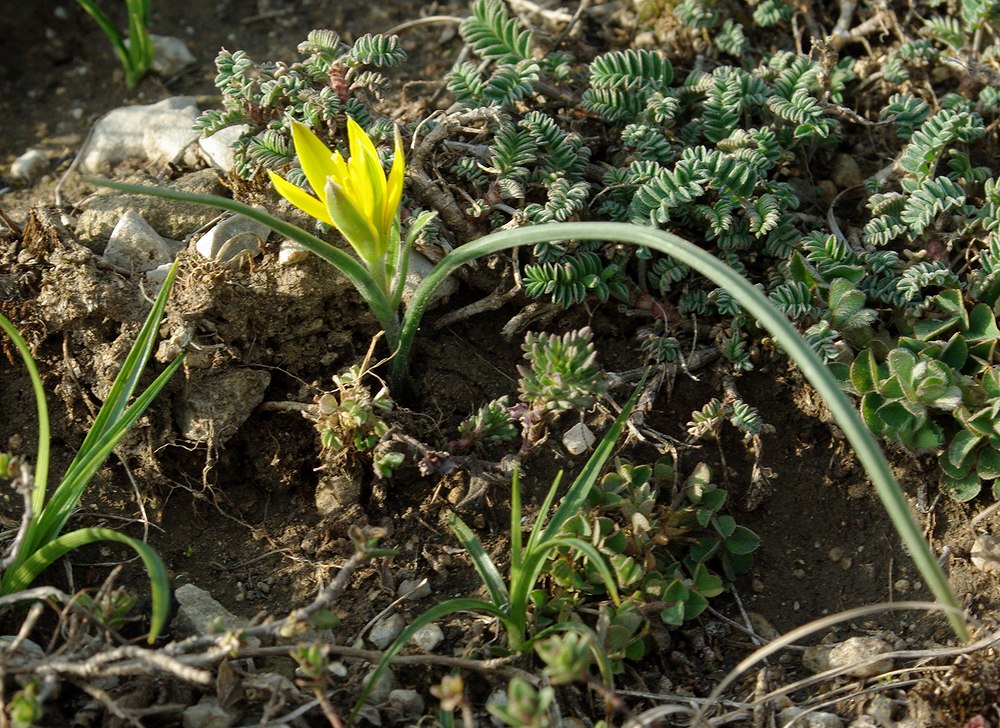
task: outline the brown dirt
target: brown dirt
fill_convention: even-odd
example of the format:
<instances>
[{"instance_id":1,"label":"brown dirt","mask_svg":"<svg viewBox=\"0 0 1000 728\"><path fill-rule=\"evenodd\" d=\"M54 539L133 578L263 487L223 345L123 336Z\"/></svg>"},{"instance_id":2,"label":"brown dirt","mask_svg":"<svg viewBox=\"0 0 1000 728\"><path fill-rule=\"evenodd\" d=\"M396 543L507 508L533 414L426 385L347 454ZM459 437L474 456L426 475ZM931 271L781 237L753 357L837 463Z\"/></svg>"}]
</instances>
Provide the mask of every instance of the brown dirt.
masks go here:
<instances>
[{"instance_id":1,"label":"brown dirt","mask_svg":"<svg viewBox=\"0 0 1000 728\"><path fill-rule=\"evenodd\" d=\"M360 505L322 517L313 505L321 461L315 428L299 415L261 407L226 442L194 446L180 438L172 414L193 387L212 386L212 376L236 367L270 373L265 402L311 401L340 371L361 360L377 327L356 296L317 261L287 272L270 249L250 266L234 270L188 260L182 268L164 330L184 322L214 354L209 367L180 375L95 480L73 522L77 526L104 524L147 538L168 564L174 584L196 583L240 616L279 615L306 603L352 552L346 528L364 522L387 529L384 545L398 550L396 557L361 572L337 610L344 621L340 642L347 644L392 600L395 585L408 577L429 576L434 595L402 611L409 618L446 595L469 594L478 583L439 516L475 489L468 473L437 480L408 467L386 485L366 475ZM928 596L862 472L797 377L762 354L755 372L738 380L739 392L776 430L763 438L762 465L774 471L773 490L753 512L744 509L753 458L736 435L679 452L682 471L705 459L730 492L735 518L764 538L751 573L734 588L759 630L785 631L817 617L864 604ZM153 3L154 32L185 38L199 65L175 80L150 79L128 92L106 41L75 4L66 2L64 19L47 3L17 3L0 16L5 61L0 74L0 169L30 146L45 150L52 170L32 187L8 189L0 204L10 221L23 228L33 207L50 208L56 183L96 118L115 107L181 94L201 95L212 106L212 59L220 46L245 49L255 58L291 58L309 29L328 26L354 36L413 18L415 6L407 2L349 4L335 0L259 0L254 9L233 0L177 0ZM29 264L14 263L18 237L8 232L0 270L0 305L18 307L46 381L54 422L54 472L65 466L82 437L108 377L102 370L122 355L121 324L139 320L138 284L96 267L86 253L56 232ZM507 308L437 331L430 316L413 358L413 390L391 420L410 435L439 448L453 436L457 423L485 401L515 391L520 339L501 341L497 333L518 308ZM718 638L709 616L672 634L670 648L630 670L623 687L704 693L750 648L736 632ZM931 464L898 456L895 462L912 498L932 501L920 510L936 551L949 547L952 582L974 612L988 616L1000 603L998 585L969 566L968 508L935 498L935 487L923 488ZM0 360L0 447L23 437L22 451L32 454L37 433L29 384L19 365ZM682 374L656 402L649 425L681 441L691 412L719 392L712 369L705 369L696 381ZM571 311L553 329L593 324L606 369L629 369L633 327L608 304L595 312ZM495 483L462 506L493 554L505 552L508 491ZM425 79L441 79L440 28L407 32L409 87L402 89L400 105L419 96ZM912 644L949 639L941 619L888 614L842 628L839 635L886 629ZM48 578L66 591L98 587L122 552L112 547L73 555L73 584L57 569ZM526 488L537 500L557 469L580 466L552 443L527 459ZM65 327L37 303L96 292L105 303L96 313L68 315ZM476 642L466 618L443 625L451 649ZM443 673L414 670L400 680L424 693ZM5 526L17 523L20 500L5 492L2 509ZM721 613L743 622L733 597L712 602ZM464 2L438 2L426 13L461 14ZM144 593L144 576L134 563L122 579ZM631 446L624 452L635 461L655 457L652 448ZM448 309L478 299L483 293L464 288ZM475 686L482 699L496 684Z\"/></svg>"}]
</instances>

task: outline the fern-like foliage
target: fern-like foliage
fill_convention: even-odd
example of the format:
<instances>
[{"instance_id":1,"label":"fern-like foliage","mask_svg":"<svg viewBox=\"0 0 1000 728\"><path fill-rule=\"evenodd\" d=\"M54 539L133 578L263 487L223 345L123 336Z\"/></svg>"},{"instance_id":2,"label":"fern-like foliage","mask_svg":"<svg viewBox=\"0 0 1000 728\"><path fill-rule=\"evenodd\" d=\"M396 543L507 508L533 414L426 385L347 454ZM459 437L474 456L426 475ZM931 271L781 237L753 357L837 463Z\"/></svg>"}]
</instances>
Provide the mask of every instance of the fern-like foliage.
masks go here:
<instances>
[{"instance_id":1,"label":"fern-like foliage","mask_svg":"<svg viewBox=\"0 0 1000 728\"><path fill-rule=\"evenodd\" d=\"M519 179L527 176L529 172L528 166L536 161L536 142L530 133L508 122L501 125L497 131L490 149L491 153L491 164L501 178L510 178Z\"/></svg>"},{"instance_id":2,"label":"fern-like foliage","mask_svg":"<svg viewBox=\"0 0 1000 728\"><path fill-rule=\"evenodd\" d=\"M511 64L531 59L531 49L533 40L531 31L521 28L517 20L510 18L500 0L476 0L472 9L473 14L462 22L460 29L463 38L483 58Z\"/></svg>"},{"instance_id":3,"label":"fern-like foliage","mask_svg":"<svg viewBox=\"0 0 1000 728\"><path fill-rule=\"evenodd\" d=\"M703 111L704 136L712 142L718 142L728 137L739 126L743 100L742 86L740 73L730 67L722 67L713 74L714 80L706 95Z\"/></svg>"},{"instance_id":4,"label":"fern-like foliage","mask_svg":"<svg viewBox=\"0 0 1000 728\"><path fill-rule=\"evenodd\" d=\"M561 257L559 261L525 265L523 280L525 293L535 299L549 294L553 302L565 308L583 301L589 292L593 292L599 300L606 301L612 295L625 300L628 294L621 269L613 264L605 265L597 253L589 251L583 251Z\"/></svg>"},{"instance_id":5,"label":"fern-like foliage","mask_svg":"<svg viewBox=\"0 0 1000 728\"><path fill-rule=\"evenodd\" d=\"M918 186L933 175L938 163L946 147L955 142L969 143L982 136L985 132L982 118L977 114L965 111L956 111L942 109L923 123L912 135L898 162L900 169Z\"/></svg>"},{"instance_id":6,"label":"fern-like foliage","mask_svg":"<svg viewBox=\"0 0 1000 728\"><path fill-rule=\"evenodd\" d=\"M814 302L812 291L809 285L802 281L790 281L778 286L767 295L770 301L785 315L791 318L799 318L807 316L815 316L819 314L819 309Z\"/></svg>"},{"instance_id":7,"label":"fern-like foliage","mask_svg":"<svg viewBox=\"0 0 1000 728\"><path fill-rule=\"evenodd\" d=\"M930 110L928 105L924 100L908 94L892 94L880 112L880 120L895 123L898 136L907 139L912 136L913 132L924 123L928 117Z\"/></svg>"},{"instance_id":8,"label":"fern-like foliage","mask_svg":"<svg viewBox=\"0 0 1000 728\"><path fill-rule=\"evenodd\" d=\"M564 131L553 118L540 111L532 111L525 115L519 123L520 127L528 133L542 153L539 158L543 161L545 167L553 176L564 175L575 180L581 177L589 159L590 149L586 147L578 134Z\"/></svg>"},{"instance_id":9,"label":"fern-like foliage","mask_svg":"<svg viewBox=\"0 0 1000 728\"><path fill-rule=\"evenodd\" d=\"M534 223L561 222L568 220L582 210L589 196L589 186L587 182L579 181L574 183L563 177L557 177L547 188L548 199L544 205L530 204L524 208L524 215Z\"/></svg>"},{"instance_id":10,"label":"fern-like foliage","mask_svg":"<svg viewBox=\"0 0 1000 728\"><path fill-rule=\"evenodd\" d=\"M344 62L351 67L362 65L370 65L378 67L387 67L399 65L406 59L406 53L400 46L398 35L388 36L380 34L364 34L356 40L345 57Z\"/></svg>"},{"instance_id":11,"label":"fern-like foliage","mask_svg":"<svg viewBox=\"0 0 1000 728\"><path fill-rule=\"evenodd\" d=\"M739 23L735 22L731 19L726 19L714 40L716 47L722 52L732 56L739 57L743 55L749 45L749 41L744 32L743 26Z\"/></svg>"},{"instance_id":12,"label":"fern-like foliage","mask_svg":"<svg viewBox=\"0 0 1000 728\"><path fill-rule=\"evenodd\" d=\"M966 200L964 191L955 181L943 176L924 180L919 186L912 190L907 198L899 219L908 227L911 237L918 237L939 214L950 208L962 206Z\"/></svg>"},{"instance_id":13,"label":"fern-like foliage","mask_svg":"<svg viewBox=\"0 0 1000 728\"><path fill-rule=\"evenodd\" d=\"M659 94L661 99L668 92L673 79L673 68L669 61L657 53L644 49L629 49L622 51L614 51L598 56L590 65L590 86L584 93L581 104L591 112L601 115L610 121L635 120L654 94Z\"/></svg>"}]
</instances>

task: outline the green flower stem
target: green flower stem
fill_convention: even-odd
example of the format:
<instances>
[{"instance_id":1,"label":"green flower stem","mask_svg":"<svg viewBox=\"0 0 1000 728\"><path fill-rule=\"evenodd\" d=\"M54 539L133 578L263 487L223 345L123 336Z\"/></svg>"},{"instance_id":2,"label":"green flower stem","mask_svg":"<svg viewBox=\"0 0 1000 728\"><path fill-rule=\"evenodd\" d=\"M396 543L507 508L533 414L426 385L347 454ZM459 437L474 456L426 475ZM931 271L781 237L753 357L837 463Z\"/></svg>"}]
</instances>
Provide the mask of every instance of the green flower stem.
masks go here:
<instances>
[{"instance_id":1,"label":"green flower stem","mask_svg":"<svg viewBox=\"0 0 1000 728\"><path fill-rule=\"evenodd\" d=\"M958 607L957 599L914 517L881 449L830 371L789 322L754 285L712 255L678 236L648 227L624 223L596 222L572 222L547 224L496 232L457 248L442 259L418 287L403 319L396 356L391 365L390 387L398 387L405 378L408 355L422 316L433 291L459 266L486 255L518 246L561 240L614 240L649 247L688 265L730 293L773 337L822 397L865 468L894 526L936 599L944 605ZM957 636L965 642L969 637L966 624L958 614L948 612L948 619Z\"/></svg>"}]
</instances>

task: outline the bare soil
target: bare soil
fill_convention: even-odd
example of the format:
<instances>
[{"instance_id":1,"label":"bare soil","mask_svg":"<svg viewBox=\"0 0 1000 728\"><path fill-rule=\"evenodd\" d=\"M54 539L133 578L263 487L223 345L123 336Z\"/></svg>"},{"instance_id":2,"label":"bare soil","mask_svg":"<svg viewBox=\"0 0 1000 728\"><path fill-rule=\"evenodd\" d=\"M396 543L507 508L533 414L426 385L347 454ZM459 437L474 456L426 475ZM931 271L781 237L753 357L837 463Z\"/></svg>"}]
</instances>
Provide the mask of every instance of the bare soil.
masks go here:
<instances>
[{"instance_id":1,"label":"bare soil","mask_svg":"<svg viewBox=\"0 0 1000 728\"><path fill-rule=\"evenodd\" d=\"M439 516L457 505L496 556L508 548L509 485L462 471L440 480L406 466L386 483L365 472L359 505L322 515L314 503L322 466L315 428L304 418L276 407L259 406L234 434L196 446L179 437L175 413L194 388L224 387L226 373L237 368L269 373L265 403L312 402L334 376L363 358L378 327L352 290L316 260L293 269L280 267L273 245L249 266L233 269L185 258L165 324L183 320L209 336L214 359L210 368L182 372L96 478L73 521L75 525L108 525L148 539L166 561L175 585L198 584L239 617L278 616L307 603L353 551L346 529L364 523L387 529L383 544L398 554L360 571L335 610L343 620L337 639L347 645L390 603L404 578L429 577L433 595L398 608L408 618L446 597L474 592L479 582ZM220 47L241 48L257 59L291 59L309 29L330 27L350 37L384 30L420 14L463 15L465 3L346 3L339 0L177 0L153 3L153 32L184 38L199 63L175 79L150 78L128 91L106 39L74 3L16 3L0 15L0 170L28 148L41 148L50 160L49 172L30 187L8 186L0 200L5 219L0 256L0 307L18 314L42 370L53 416L55 473L65 466L83 437L127 339L145 314L140 283L99 267L60 223L90 191L70 177L61 189L63 207L55 208L55 188L97 118L115 107L190 93L214 107L213 58ZM848 607L929 597L870 486L820 404L783 360L764 351L755 360L757 370L738 379L739 392L775 429L763 438L760 464L774 472L769 494L749 493L753 455L736 435L727 433L718 444L678 448L681 471L704 459L730 493L731 513L764 539L749 573L704 618L657 637L654 651L620 678L623 690L703 695L754 646L722 619L749 620L764 639ZM435 318L486 295L479 280L429 316L413 357L413 388L391 417L391 425L434 447L444 447L461 419L492 398L515 392L522 333L507 341L498 332L521 309L518 304L440 329ZM972 613L988 619L1000 604L998 582L969 564L971 508L938 497L931 463L896 454L894 461L937 553L946 553L953 585ZM438 87L461 40L434 25L407 30L402 37L410 57L386 106L401 118L419 111ZM552 331L591 324L607 371L636 367L633 323L610 305L568 310L550 323ZM688 376L682 372L661 392L646 423L682 443L690 413L719 392L718 374L709 366ZM33 454L37 429L29 383L16 358L0 360L0 445ZM890 632L901 645L917 647L951 640L938 616L889 611L839 628L835 637ZM72 555L72 570L52 569L49 582L68 592L98 588L125 552L94 548ZM557 434L524 462L530 502L537 503L557 469L575 470L584 460L565 455ZM461 654L489 639L489 628L462 615L445 623L446 654ZM398 672L400 685L428 694L445 669L409 667ZM965 699L996 707L995 664L984 658L984 672L962 678L972 686L991 673L994 688ZM635 28L625 22L579 41L599 45L626 41ZM934 700L948 691L937 685L924 690L936 720L966 720ZM634 462L650 462L659 455L650 445L631 442L620 453ZM152 693L135 709L166 701L197 702L197 692ZM138 563L128 562L119 581L145 594L145 577ZM2 495L3 525L16 526L21 500L9 491ZM501 680L468 676L478 707ZM779 685L800 673L799 658L793 652L781 658ZM42 306L77 301L82 309L58 320ZM582 692L576 696L579 718L596 715ZM23 230L34 230L32 255L18 257L28 240ZM16 633L20 613L9 613L2 626ZM95 313L83 312L95 296L104 301ZM499 286L500 273L486 270L484 277ZM166 178L175 170L146 170ZM650 704L632 697L633 710ZM107 9L121 22L121 7Z\"/></svg>"}]
</instances>

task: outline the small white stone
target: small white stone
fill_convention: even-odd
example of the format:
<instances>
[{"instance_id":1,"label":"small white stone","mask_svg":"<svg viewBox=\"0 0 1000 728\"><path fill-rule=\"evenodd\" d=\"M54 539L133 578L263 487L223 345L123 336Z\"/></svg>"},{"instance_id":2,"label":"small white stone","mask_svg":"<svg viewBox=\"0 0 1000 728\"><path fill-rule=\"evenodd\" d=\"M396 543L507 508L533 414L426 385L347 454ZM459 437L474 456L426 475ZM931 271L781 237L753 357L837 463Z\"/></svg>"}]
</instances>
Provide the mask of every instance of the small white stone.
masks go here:
<instances>
[{"instance_id":1,"label":"small white stone","mask_svg":"<svg viewBox=\"0 0 1000 728\"><path fill-rule=\"evenodd\" d=\"M41 150L31 149L19 156L11 165L10 170L10 174L13 179L17 181L28 183L32 182L44 172L48 166L48 160L45 154Z\"/></svg>"},{"instance_id":2,"label":"small white stone","mask_svg":"<svg viewBox=\"0 0 1000 728\"><path fill-rule=\"evenodd\" d=\"M390 645L399 635L405 627L406 623L403 617L397 613L381 620L374 625L369 633L368 639L377 649L384 649Z\"/></svg>"},{"instance_id":3,"label":"small white stone","mask_svg":"<svg viewBox=\"0 0 1000 728\"><path fill-rule=\"evenodd\" d=\"M420 628L411 638L410 643L425 653L431 653L444 639L444 635L442 630L437 624L433 623Z\"/></svg>"},{"instance_id":4,"label":"small white stone","mask_svg":"<svg viewBox=\"0 0 1000 728\"><path fill-rule=\"evenodd\" d=\"M168 77L176 74L188 67L196 63L196 58L190 51L183 40L175 37L150 34L150 38L153 48L154 54L152 70L161 76Z\"/></svg>"},{"instance_id":5,"label":"small white stone","mask_svg":"<svg viewBox=\"0 0 1000 728\"><path fill-rule=\"evenodd\" d=\"M197 241L195 248L203 257L225 263L246 251L252 256L258 253L262 244L268 237L270 229L263 224L242 215L234 215L219 222Z\"/></svg>"},{"instance_id":6,"label":"small white stone","mask_svg":"<svg viewBox=\"0 0 1000 728\"><path fill-rule=\"evenodd\" d=\"M192 128L200 112L193 97L170 97L154 104L124 107L113 110L98 121L80 156L81 171L88 174L106 173L108 168L130 158L145 159L156 164L169 164L181 159L188 147L197 142L198 134Z\"/></svg>"},{"instance_id":7,"label":"small white stone","mask_svg":"<svg viewBox=\"0 0 1000 728\"><path fill-rule=\"evenodd\" d=\"M167 240L160 236L135 210L127 210L113 229L102 257L103 261L119 267L137 272L146 272L171 263L183 245L177 242Z\"/></svg>"},{"instance_id":8,"label":"small white stone","mask_svg":"<svg viewBox=\"0 0 1000 728\"><path fill-rule=\"evenodd\" d=\"M975 540L970 554L972 564L981 571L992 574L1000 573L1000 544L996 538L989 534L979 534Z\"/></svg>"},{"instance_id":9,"label":"small white stone","mask_svg":"<svg viewBox=\"0 0 1000 728\"><path fill-rule=\"evenodd\" d=\"M164 283L171 269L172 265L171 263L167 263L145 272L146 281L158 291L159 287Z\"/></svg>"},{"instance_id":10,"label":"small white stone","mask_svg":"<svg viewBox=\"0 0 1000 728\"><path fill-rule=\"evenodd\" d=\"M417 579L406 579L399 584L396 595L413 600L418 600L430 595L432 591L429 582L426 578L421 578Z\"/></svg>"},{"instance_id":11,"label":"small white stone","mask_svg":"<svg viewBox=\"0 0 1000 728\"><path fill-rule=\"evenodd\" d=\"M249 130L249 125L241 124L224 128L208 137L201 138L198 143L202 152L211 165L225 174L231 172L234 166L234 156L235 150L233 146L243 133Z\"/></svg>"},{"instance_id":12,"label":"small white stone","mask_svg":"<svg viewBox=\"0 0 1000 728\"><path fill-rule=\"evenodd\" d=\"M579 422L565 432L562 441L564 446L569 453L573 455L578 455L584 453L592 446L596 439L593 433L587 425L582 422Z\"/></svg>"},{"instance_id":13,"label":"small white stone","mask_svg":"<svg viewBox=\"0 0 1000 728\"><path fill-rule=\"evenodd\" d=\"M891 670L893 666L893 660L889 658L878 659L868 662L877 656L891 651L893 647L879 637L852 637L832 647L829 653L829 668L845 669L845 674L852 677L865 678L877 676Z\"/></svg>"},{"instance_id":14,"label":"small white stone","mask_svg":"<svg viewBox=\"0 0 1000 728\"><path fill-rule=\"evenodd\" d=\"M310 251L300 244L288 239L280 241L278 260L280 265L291 265L301 262L310 256Z\"/></svg>"},{"instance_id":15,"label":"small white stone","mask_svg":"<svg viewBox=\"0 0 1000 728\"><path fill-rule=\"evenodd\" d=\"M227 728L235 723L235 717L223 708L216 697L204 696L198 704L185 708L182 713L182 722L183 728Z\"/></svg>"}]
</instances>

